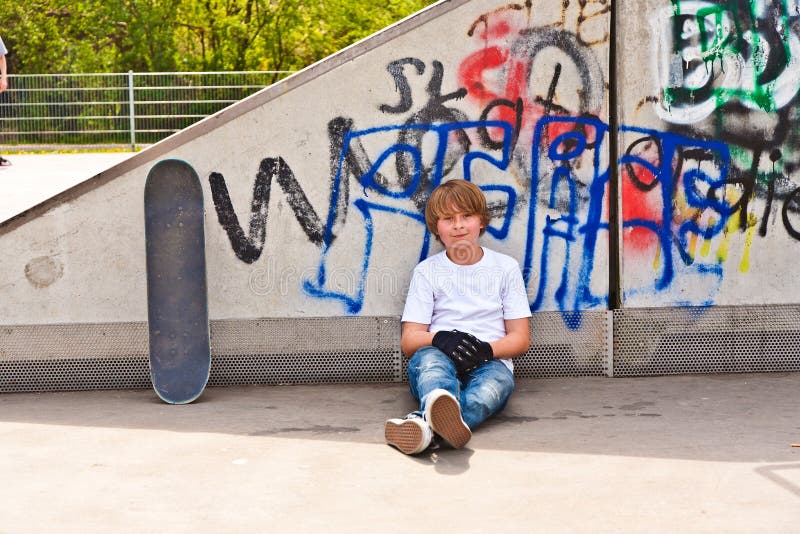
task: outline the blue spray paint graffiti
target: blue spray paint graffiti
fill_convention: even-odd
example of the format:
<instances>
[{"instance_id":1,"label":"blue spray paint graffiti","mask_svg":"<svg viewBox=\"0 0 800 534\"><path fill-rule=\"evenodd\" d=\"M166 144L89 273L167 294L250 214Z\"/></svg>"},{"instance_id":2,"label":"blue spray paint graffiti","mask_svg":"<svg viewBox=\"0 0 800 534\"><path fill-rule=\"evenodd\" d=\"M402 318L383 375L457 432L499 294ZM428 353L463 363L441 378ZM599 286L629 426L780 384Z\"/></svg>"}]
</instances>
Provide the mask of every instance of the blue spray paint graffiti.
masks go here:
<instances>
[{"instance_id":1,"label":"blue spray paint graffiti","mask_svg":"<svg viewBox=\"0 0 800 534\"><path fill-rule=\"evenodd\" d=\"M257 260L263 249L271 183L276 179L309 241L321 247L321 255L315 274L302 280L302 289L313 298L339 300L348 314L362 313L376 240L377 216L400 217L419 229L418 237L406 227L402 244L418 261L427 257L432 243L423 218L424 203L431 189L446 179L460 177L474 181L494 199L494 221L487 234L501 242L514 236L514 246L518 246L532 311L557 310L565 313L565 321L576 328L581 324L576 312L608 307L607 249L604 238L610 231L606 215L609 169L603 160L609 126L594 117L545 116L537 122L529 150L530 182L499 183L513 174L512 161L523 149L515 143L515 127L504 121L460 121L429 124L413 123L358 130L347 119L333 121L331 183L327 217L318 217L286 162L279 158L264 159L255 184L249 235L240 227L221 174L212 173L209 179L220 222L227 231L237 257L249 264ZM656 243L655 262L634 258L632 263L646 270L640 280L625 284L626 298L658 294L659 301L679 305L711 305L724 276L721 258L705 260L695 254L695 244L733 230L728 222L747 207L747 193L731 194L743 181L742 175L731 176L730 150L725 143L695 139L668 132L624 126L619 133L638 138L618 161L621 170L627 169L633 190L657 195L657 212L623 218L623 232L633 229ZM342 287L332 274L345 272L353 282ZM478 141L491 129L496 140L490 147ZM636 197L623 189L623 205ZM379 155L370 161L365 146ZM497 175L487 178L487 168L495 169ZM397 168L393 175L387 168L393 161ZM386 244L385 234L379 234L378 243Z\"/></svg>"},{"instance_id":2,"label":"blue spray paint graffiti","mask_svg":"<svg viewBox=\"0 0 800 534\"><path fill-rule=\"evenodd\" d=\"M608 168L601 172L602 142L608 130L608 126L596 119L546 116L538 122L534 133L531 178L532 197L529 204L528 236L523 265L523 274L526 284L530 284L533 271L534 241L536 234L539 182L550 175L550 193L547 206L550 210L559 210L559 191L566 186L568 201L559 216L546 215L542 236L543 241L541 254L538 287L531 305L532 312L541 309L547 291L551 265L554 259L550 253L555 238L564 241L560 279L553 295L559 311L579 311L607 304L608 295L592 295L591 286L598 235L602 231L608 232L609 224L601 220L605 201L605 192L609 177ZM574 171L574 162L589 151L592 164L592 177L588 186L588 209L579 204L578 191L579 181ZM551 141L545 142L546 133L556 124L572 127ZM574 249L583 235L578 269L573 269Z\"/></svg>"},{"instance_id":3,"label":"blue spray paint graffiti","mask_svg":"<svg viewBox=\"0 0 800 534\"><path fill-rule=\"evenodd\" d=\"M599 233L608 231L608 221L601 221L609 169L601 170L602 144L608 130L607 125L594 118L544 117L537 126L533 152L528 220L523 220L526 246L523 267L526 284L531 282L534 264L534 243L537 230L538 189L546 166L553 167L548 210L558 210L562 186L570 192L568 206L561 216L547 216L545 225L541 230L543 242L539 264L539 284L530 308L535 311L545 306L545 295L554 292L555 308L568 313L607 305L608 296L593 294L591 288ZM429 188L433 188L443 181L448 141L454 131L497 129L503 132L499 157L482 150L472 149L463 156L462 173L464 179L473 180L472 164L479 159L504 172L509 166L514 135L513 126L503 121L476 121L435 125L409 124L348 132L345 136L337 174L333 183L322 255L316 277L304 281L303 290L312 297L341 300L349 314L359 313L363 305L374 236L373 213L380 212L402 216L424 225L424 217L421 210L407 203L406 207L398 207L392 200L409 199L419 192L422 158L419 147L401 143L394 144L384 149L366 173L357 178L363 195L349 201L361 215L365 232L355 286L351 291L330 287L328 273L333 268L330 258L334 228L341 219L338 214L341 204L339 196L347 177L342 171L351 148L356 142L377 135L392 132L400 134L412 129L433 133L437 141ZM479 184L485 192L501 192L506 198L503 213L487 231L495 239L504 240L508 237L519 198L515 188L502 184ZM408 154L415 164L411 177L403 188L390 188L379 177L381 166L400 153ZM588 208L582 205L577 190L580 185L574 170L577 160L584 157L590 158L593 173L586 190L580 198L588 198ZM420 245L418 259L424 259L429 253L430 235L425 228ZM544 139L552 125L559 125L564 132L550 142ZM555 239L565 242L566 253L562 256L550 252ZM548 286L550 270L557 271L552 278L558 279L558 286L553 292ZM573 269L573 257L580 263L579 269Z\"/></svg>"},{"instance_id":4,"label":"blue spray paint graffiti","mask_svg":"<svg viewBox=\"0 0 800 534\"><path fill-rule=\"evenodd\" d=\"M370 137L388 133L395 133L400 137L416 131L434 135L436 148L430 176L429 190L422 192L426 197L444 178L450 136L456 132L484 129L500 129L504 134L499 158L480 150L470 150L463 155L462 172L464 180L472 180L472 164L480 159L501 170L507 169L511 159L513 128L508 123L500 121L470 121L439 124L407 124L348 131L345 136L337 171L332 186L330 206L322 249L322 258L315 278L304 280L303 287L307 294L315 297L342 300L348 313L358 314L363 305L366 280L369 268L374 233L373 212L383 212L402 216L418 222L424 226L424 217L421 211L410 199L419 194L423 169L423 157L420 147L405 143L396 143L383 150L369 169L357 179L361 187L362 196L350 201L362 216L365 231L360 269L356 274L356 286L350 291L337 290L328 286L329 258L334 243L332 238L339 218L340 194L344 187L343 181L349 179L343 172L348 156L355 144ZM398 158L400 154L408 155L414 164L410 180L400 184L400 188L391 188L379 172L382 166L393 157ZM491 227L486 230L499 239L504 239L508 234L516 196L513 188L500 184L481 185L484 190L501 192L507 194L506 213L500 227ZM419 252L419 260L427 257L430 245L430 235L426 228ZM407 201L405 209L389 202L398 199Z\"/></svg>"},{"instance_id":5,"label":"blue spray paint graffiti","mask_svg":"<svg viewBox=\"0 0 800 534\"><path fill-rule=\"evenodd\" d=\"M644 169L654 179L647 184L637 184L642 191L660 188L661 212L656 219L632 218L623 221L623 228L641 228L653 233L659 242L660 273L656 275L652 287L626 288L626 295L630 297L642 292L664 291L673 287L679 270L682 279L699 276L711 279L705 285L710 288L703 294L694 293L693 300L686 299L676 303L680 305L709 305L713 303L713 295L722 279L723 269L720 263L701 263L694 255L690 244L693 235L708 240L724 232L729 219L740 207L736 204L730 204L724 195L730 166L730 154L728 146L722 142L698 140L666 132L624 126L619 130L641 136L657 145L659 157L654 161L629 152L620 157L619 166L629 168L629 176L635 176L638 168ZM684 214L676 217L674 211L678 200L685 205ZM678 251L676 258L672 250Z\"/></svg>"}]
</instances>

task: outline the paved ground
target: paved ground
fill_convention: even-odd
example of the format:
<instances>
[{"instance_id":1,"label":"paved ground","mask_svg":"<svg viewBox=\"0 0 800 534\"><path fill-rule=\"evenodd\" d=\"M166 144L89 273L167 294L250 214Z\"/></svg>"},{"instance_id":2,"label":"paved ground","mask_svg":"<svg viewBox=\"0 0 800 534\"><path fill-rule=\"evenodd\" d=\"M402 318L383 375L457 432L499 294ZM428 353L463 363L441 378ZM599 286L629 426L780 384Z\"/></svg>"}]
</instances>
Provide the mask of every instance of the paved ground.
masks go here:
<instances>
[{"instance_id":1,"label":"paved ground","mask_svg":"<svg viewBox=\"0 0 800 534\"><path fill-rule=\"evenodd\" d=\"M467 448L406 457L383 443L383 419L407 413L413 407L405 385L212 388L190 406L166 406L151 391L121 391L0 395L0 534L52 532L422 532L584 532L800 532L800 446L798 403L800 373L748 375L704 375L653 378L522 380L505 413L478 430ZM13 166L0 170L0 222L129 157L129 153L12 156Z\"/></svg>"},{"instance_id":2,"label":"paved ground","mask_svg":"<svg viewBox=\"0 0 800 534\"><path fill-rule=\"evenodd\" d=\"M195 405L171 406L160 403L150 390L0 395L0 533L51 532L543 532L800 532L800 447L798 404L800 373L748 375L710 375L612 379L602 378L522 380L505 413L477 431L467 448L406 457L383 443L382 420L408 412L412 405L404 384L210 388Z\"/></svg>"},{"instance_id":3,"label":"paved ground","mask_svg":"<svg viewBox=\"0 0 800 534\"><path fill-rule=\"evenodd\" d=\"M65 154L5 155L13 164L9 167L0 167L0 223L69 188L132 156L133 152L111 152L109 153L85 153Z\"/></svg>"}]
</instances>

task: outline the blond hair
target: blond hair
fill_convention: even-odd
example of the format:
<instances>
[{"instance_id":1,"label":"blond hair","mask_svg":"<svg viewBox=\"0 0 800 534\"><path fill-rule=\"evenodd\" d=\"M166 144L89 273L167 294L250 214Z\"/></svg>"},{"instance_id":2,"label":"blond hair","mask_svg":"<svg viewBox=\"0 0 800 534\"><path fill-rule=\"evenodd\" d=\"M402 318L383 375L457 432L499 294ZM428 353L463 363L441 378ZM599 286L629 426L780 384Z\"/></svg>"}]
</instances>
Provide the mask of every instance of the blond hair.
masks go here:
<instances>
[{"instance_id":1,"label":"blond hair","mask_svg":"<svg viewBox=\"0 0 800 534\"><path fill-rule=\"evenodd\" d=\"M429 231L439 240L437 225L440 218L451 215L457 212L474 214L480 217L482 227L480 232L482 236L492 217L488 210L486 199L481 189L472 183L461 179L455 179L443 183L434 189L427 202L425 210L425 220Z\"/></svg>"}]
</instances>

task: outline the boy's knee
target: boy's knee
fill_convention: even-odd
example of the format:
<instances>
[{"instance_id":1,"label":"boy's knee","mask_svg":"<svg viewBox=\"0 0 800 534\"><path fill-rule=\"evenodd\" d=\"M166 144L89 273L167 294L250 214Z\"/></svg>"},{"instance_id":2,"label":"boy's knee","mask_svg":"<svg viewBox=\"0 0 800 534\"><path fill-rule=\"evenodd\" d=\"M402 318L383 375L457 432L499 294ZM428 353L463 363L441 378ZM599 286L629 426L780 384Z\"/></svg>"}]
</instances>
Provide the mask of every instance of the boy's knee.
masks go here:
<instances>
[{"instance_id":1,"label":"boy's knee","mask_svg":"<svg viewBox=\"0 0 800 534\"><path fill-rule=\"evenodd\" d=\"M409 375L413 374L418 376L430 373L453 375L456 371L455 366L451 360L445 354L435 347L429 346L418 349L409 361L408 365Z\"/></svg>"},{"instance_id":2,"label":"boy's knee","mask_svg":"<svg viewBox=\"0 0 800 534\"><path fill-rule=\"evenodd\" d=\"M470 394L473 401L489 407L490 411L501 408L505 405L515 388L513 374L500 362L495 361L488 364L496 367L495 372L483 375L481 380L475 382L475 388L470 388Z\"/></svg>"},{"instance_id":3,"label":"boy's knee","mask_svg":"<svg viewBox=\"0 0 800 534\"><path fill-rule=\"evenodd\" d=\"M515 386L513 373L505 364L498 360L494 360L488 364L493 366L492 380L501 384L501 387L509 389L513 391Z\"/></svg>"},{"instance_id":4,"label":"boy's knee","mask_svg":"<svg viewBox=\"0 0 800 534\"><path fill-rule=\"evenodd\" d=\"M434 365L447 362L452 363L446 355L438 349L432 346L426 346L417 350L409 361L409 366L417 366L417 367Z\"/></svg>"},{"instance_id":5,"label":"boy's knee","mask_svg":"<svg viewBox=\"0 0 800 534\"><path fill-rule=\"evenodd\" d=\"M502 406L506 403L513 392L514 388L513 381L510 384L505 381L493 380L480 383L480 386L471 392L472 401L485 406L492 410Z\"/></svg>"}]
</instances>

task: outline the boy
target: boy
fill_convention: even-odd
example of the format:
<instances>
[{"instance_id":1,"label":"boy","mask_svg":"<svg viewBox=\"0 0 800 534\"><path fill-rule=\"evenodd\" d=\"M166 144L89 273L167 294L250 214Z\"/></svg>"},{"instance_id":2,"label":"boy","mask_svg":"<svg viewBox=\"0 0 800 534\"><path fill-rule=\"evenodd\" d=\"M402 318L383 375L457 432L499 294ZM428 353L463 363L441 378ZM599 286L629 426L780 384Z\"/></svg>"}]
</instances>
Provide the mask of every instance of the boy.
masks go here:
<instances>
[{"instance_id":1,"label":"boy","mask_svg":"<svg viewBox=\"0 0 800 534\"><path fill-rule=\"evenodd\" d=\"M435 188L427 202L425 216L428 229L444 246L445 250L419 263L414 270L402 318L401 350L409 358L408 374L411 393L420 403L420 409L401 419L391 419L385 422L385 441L406 454L418 454L428 447L435 433L454 448L463 447L470 440L472 429L503 408L514 389L512 357L526 352L529 346L529 303L519 265L513 258L480 246L477 240L485 231L490 219L484 195L476 185L463 180L451 180Z\"/></svg>"}]
</instances>

